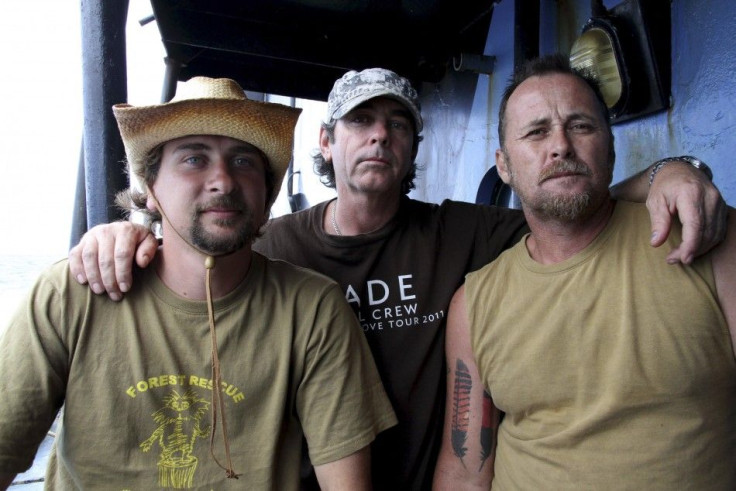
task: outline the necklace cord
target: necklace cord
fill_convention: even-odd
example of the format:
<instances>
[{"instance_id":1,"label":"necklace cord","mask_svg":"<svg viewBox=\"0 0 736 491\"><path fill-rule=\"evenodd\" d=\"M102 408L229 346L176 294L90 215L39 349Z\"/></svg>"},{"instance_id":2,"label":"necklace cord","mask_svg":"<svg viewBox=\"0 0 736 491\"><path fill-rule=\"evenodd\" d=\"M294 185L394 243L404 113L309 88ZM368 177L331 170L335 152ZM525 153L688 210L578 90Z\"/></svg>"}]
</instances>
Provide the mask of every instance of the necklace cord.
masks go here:
<instances>
[{"instance_id":1,"label":"necklace cord","mask_svg":"<svg viewBox=\"0 0 736 491\"><path fill-rule=\"evenodd\" d=\"M210 453L217 464L226 471L227 478L238 478L238 474L234 471L231 458L223 396L222 391L221 370L217 346L213 300L211 292L211 271L214 267L215 263L214 257L208 255L205 260L205 280L208 314L209 326L211 335L212 347L211 353L213 386L212 397L212 429L210 437ZM227 467L223 466L216 457L214 451L214 442L217 425L217 421L218 405L222 419L221 425L227 463Z\"/></svg>"},{"instance_id":2,"label":"necklace cord","mask_svg":"<svg viewBox=\"0 0 736 491\"><path fill-rule=\"evenodd\" d=\"M170 227L179 237L185 243L204 256L206 301L208 313L208 321L212 344L211 355L212 381L213 385L211 398L212 414L212 421L210 435L210 453L216 464L225 471L227 478L238 479L239 474L234 471L231 458L223 393L222 395L221 369L217 347L216 330L214 311L214 305L211 290L211 271L215 266L215 257L205 253L197 248L183 237L168 218L152 190L148 187L148 192L154 201L162 217L169 223ZM217 426L217 418L218 408L220 413L223 439L227 463L227 467L223 466L214 454L214 442Z\"/></svg>"},{"instance_id":3,"label":"necklace cord","mask_svg":"<svg viewBox=\"0 0 736 491\"><path fill-rule=\"evenodd\" d=\"M338 236L342 236L343 235L341 231L338 226L336 218L336 214L337 200L335 200L333 204L332 212L331 217L331 222L335 232Z\"/></svg>"}]
</instances>

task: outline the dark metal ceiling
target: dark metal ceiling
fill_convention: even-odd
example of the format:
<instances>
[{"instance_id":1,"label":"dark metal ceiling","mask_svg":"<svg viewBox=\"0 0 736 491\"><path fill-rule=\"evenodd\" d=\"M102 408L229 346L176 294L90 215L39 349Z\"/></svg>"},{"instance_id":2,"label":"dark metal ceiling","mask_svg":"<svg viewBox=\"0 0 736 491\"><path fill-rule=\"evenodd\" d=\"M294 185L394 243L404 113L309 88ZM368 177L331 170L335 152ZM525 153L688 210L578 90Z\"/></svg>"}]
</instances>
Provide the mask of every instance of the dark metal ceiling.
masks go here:
<instances>
[{"instance_id":1,"label":"dark metal ceiling","mask_svg":"<svg viewBox=\"0 0 736 491\"><path fill-rule=\"evenodd\" d=\"M438 82L452 63L452 56L461 53L482 54L495 0L294 0L152 0L153 9L171 67L175 68L174 78L185 80L196 75L234 78L247 90L321 100L325 100L334 81L347 70L379 66L394 70L416 82Z\"/></svg>"}]
</instances>

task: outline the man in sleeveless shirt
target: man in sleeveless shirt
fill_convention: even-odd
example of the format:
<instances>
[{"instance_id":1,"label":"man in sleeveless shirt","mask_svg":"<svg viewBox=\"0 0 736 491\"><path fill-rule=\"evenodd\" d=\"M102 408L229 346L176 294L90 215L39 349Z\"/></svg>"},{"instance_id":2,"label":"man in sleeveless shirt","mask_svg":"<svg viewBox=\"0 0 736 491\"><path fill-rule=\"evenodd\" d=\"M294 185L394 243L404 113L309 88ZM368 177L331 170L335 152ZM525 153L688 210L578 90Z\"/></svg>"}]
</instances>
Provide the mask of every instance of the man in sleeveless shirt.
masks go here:
<instances>
[{"instance_id":1,"label":"man in sleeveless shirt","mask_svg":"<svg viewBox=\"0 0 736 491\"><path fill-rule=\"evenodd\" d=\"M643 205L612 199L608 189L614 164L613 137L606 106L594 80L572 69L564 56L552 56L531 61L518 70L501 103L497 160L500 176L518 192L531 233L491 264L469 275L451 302L447 331L448 391L442 449L434 478L437 489L640 489L736 489L736 367L733 344L736 337L736 238L731 233L721 245L686 266L668 266L665 251L643 245L650 229ZM656 181L666 162L652 169L649 180ZM736 213L729 207L729 226L736 225Z\"/></svg>"}]
</instances>

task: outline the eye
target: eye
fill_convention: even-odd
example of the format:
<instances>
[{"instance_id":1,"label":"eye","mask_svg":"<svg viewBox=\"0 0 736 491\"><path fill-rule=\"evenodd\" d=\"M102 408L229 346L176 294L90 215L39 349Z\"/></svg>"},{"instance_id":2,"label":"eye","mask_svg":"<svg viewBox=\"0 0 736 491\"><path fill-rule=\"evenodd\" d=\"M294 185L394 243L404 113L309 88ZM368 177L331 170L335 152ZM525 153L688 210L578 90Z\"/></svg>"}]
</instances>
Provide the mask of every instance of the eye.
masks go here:
<instances>
[{"instance_id":1,"label":"eye","mask_svg":"<svg viewBox=\"0 0 736 491\"><path fill-rule=\"evenodd\" d=\"M408 131L410 127L410 125L409 121L401 119L397 119L395 120L391 120L389 124L392 129L395 129L403 131Z\"/></svg>"},{"instance_id":2,"label":"eye","mask_svg":"<svg viewBox=\"0 0 736 491\"><path fill-rule=\"evenodd\" d=\"M184 163L190 166L197 167L201 166L204 164L204 160L201 156L197 155L192 155L185 157L183 160Z\"/></svg>"},{"instance_id":3,"label":"eye","mask_svg":"<svg viewBox=\"0 0 736 491\"><path fill-rule=\"evenodd\" d=\"M231 166L236 169L245 170L249 170L254 169L258 170L262 169L265 165L259 155L249 153L247 154L233 157Z\"/></svg>"},{"instance_id":4,"label":"eye","mask_svg":"<svg viewBox=\"0 0 736 491\"><path fill-rule=\"evenodd\" d=\"M597 127L591 123L585 122L575 122L569 127L573 132L580 133L589 133L594 131Z\"/></svg>"},{"instance_id":5,"label":"eye","mask_svg":"<svg viewBox=\"0 0 736 491\"><path fill-rule=\"evenodd\" d=\"M538 127L540 128L534 128L527 132L524 136L525 138L530 139L538 139L542 138L548 134L548 129L543 127Z\"/></svg>"},{"instance_id":6,"label":"eye","mask_svg":"<svg viewBox=\"0 0 736 491\"><path fill-rule=\"evenodd\" d=\"M369 116L364 113L356 112L347 116L348 123L360 125L368 123L370 120Z\"/></svg>"}]
</instances>

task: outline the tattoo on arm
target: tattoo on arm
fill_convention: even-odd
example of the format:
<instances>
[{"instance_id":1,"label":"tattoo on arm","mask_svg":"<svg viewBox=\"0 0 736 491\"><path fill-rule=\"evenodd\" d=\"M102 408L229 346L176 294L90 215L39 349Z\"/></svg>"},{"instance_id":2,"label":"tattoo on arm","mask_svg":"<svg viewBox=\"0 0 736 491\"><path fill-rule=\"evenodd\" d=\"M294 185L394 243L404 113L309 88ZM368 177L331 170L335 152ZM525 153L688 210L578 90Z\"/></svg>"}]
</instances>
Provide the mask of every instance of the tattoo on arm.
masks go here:
<instances>
[{"instance_id":1,"label":"tattoo on arm","mask_svg":"<svg viewBox=\"0 0 736 491\"><path fill-rule=\"evenodd\" d=\"M492 400L488 392L484 391L483 398L483 412L480 436L481 456L481 464L479 470L480 473L486 461L492 452L494 437L494 431L492 425L493 414L492 413Z\"/></svg>"},{"instance_id":2,"label":"tattoo on arm","mask_svg":"<svg viewBox=\"0 0 736 491\"><path fill-rule=\"evenodd\" d=\"M467 450L465 446L467 436L469 420L470 400L470 394L472 386L472 381L467 367L462 360L457 359L456 364L453 392L451 430L451 441L454 454L460 459L461 463L465 466L463 459Z\"/></svg>"}]
</instances>

